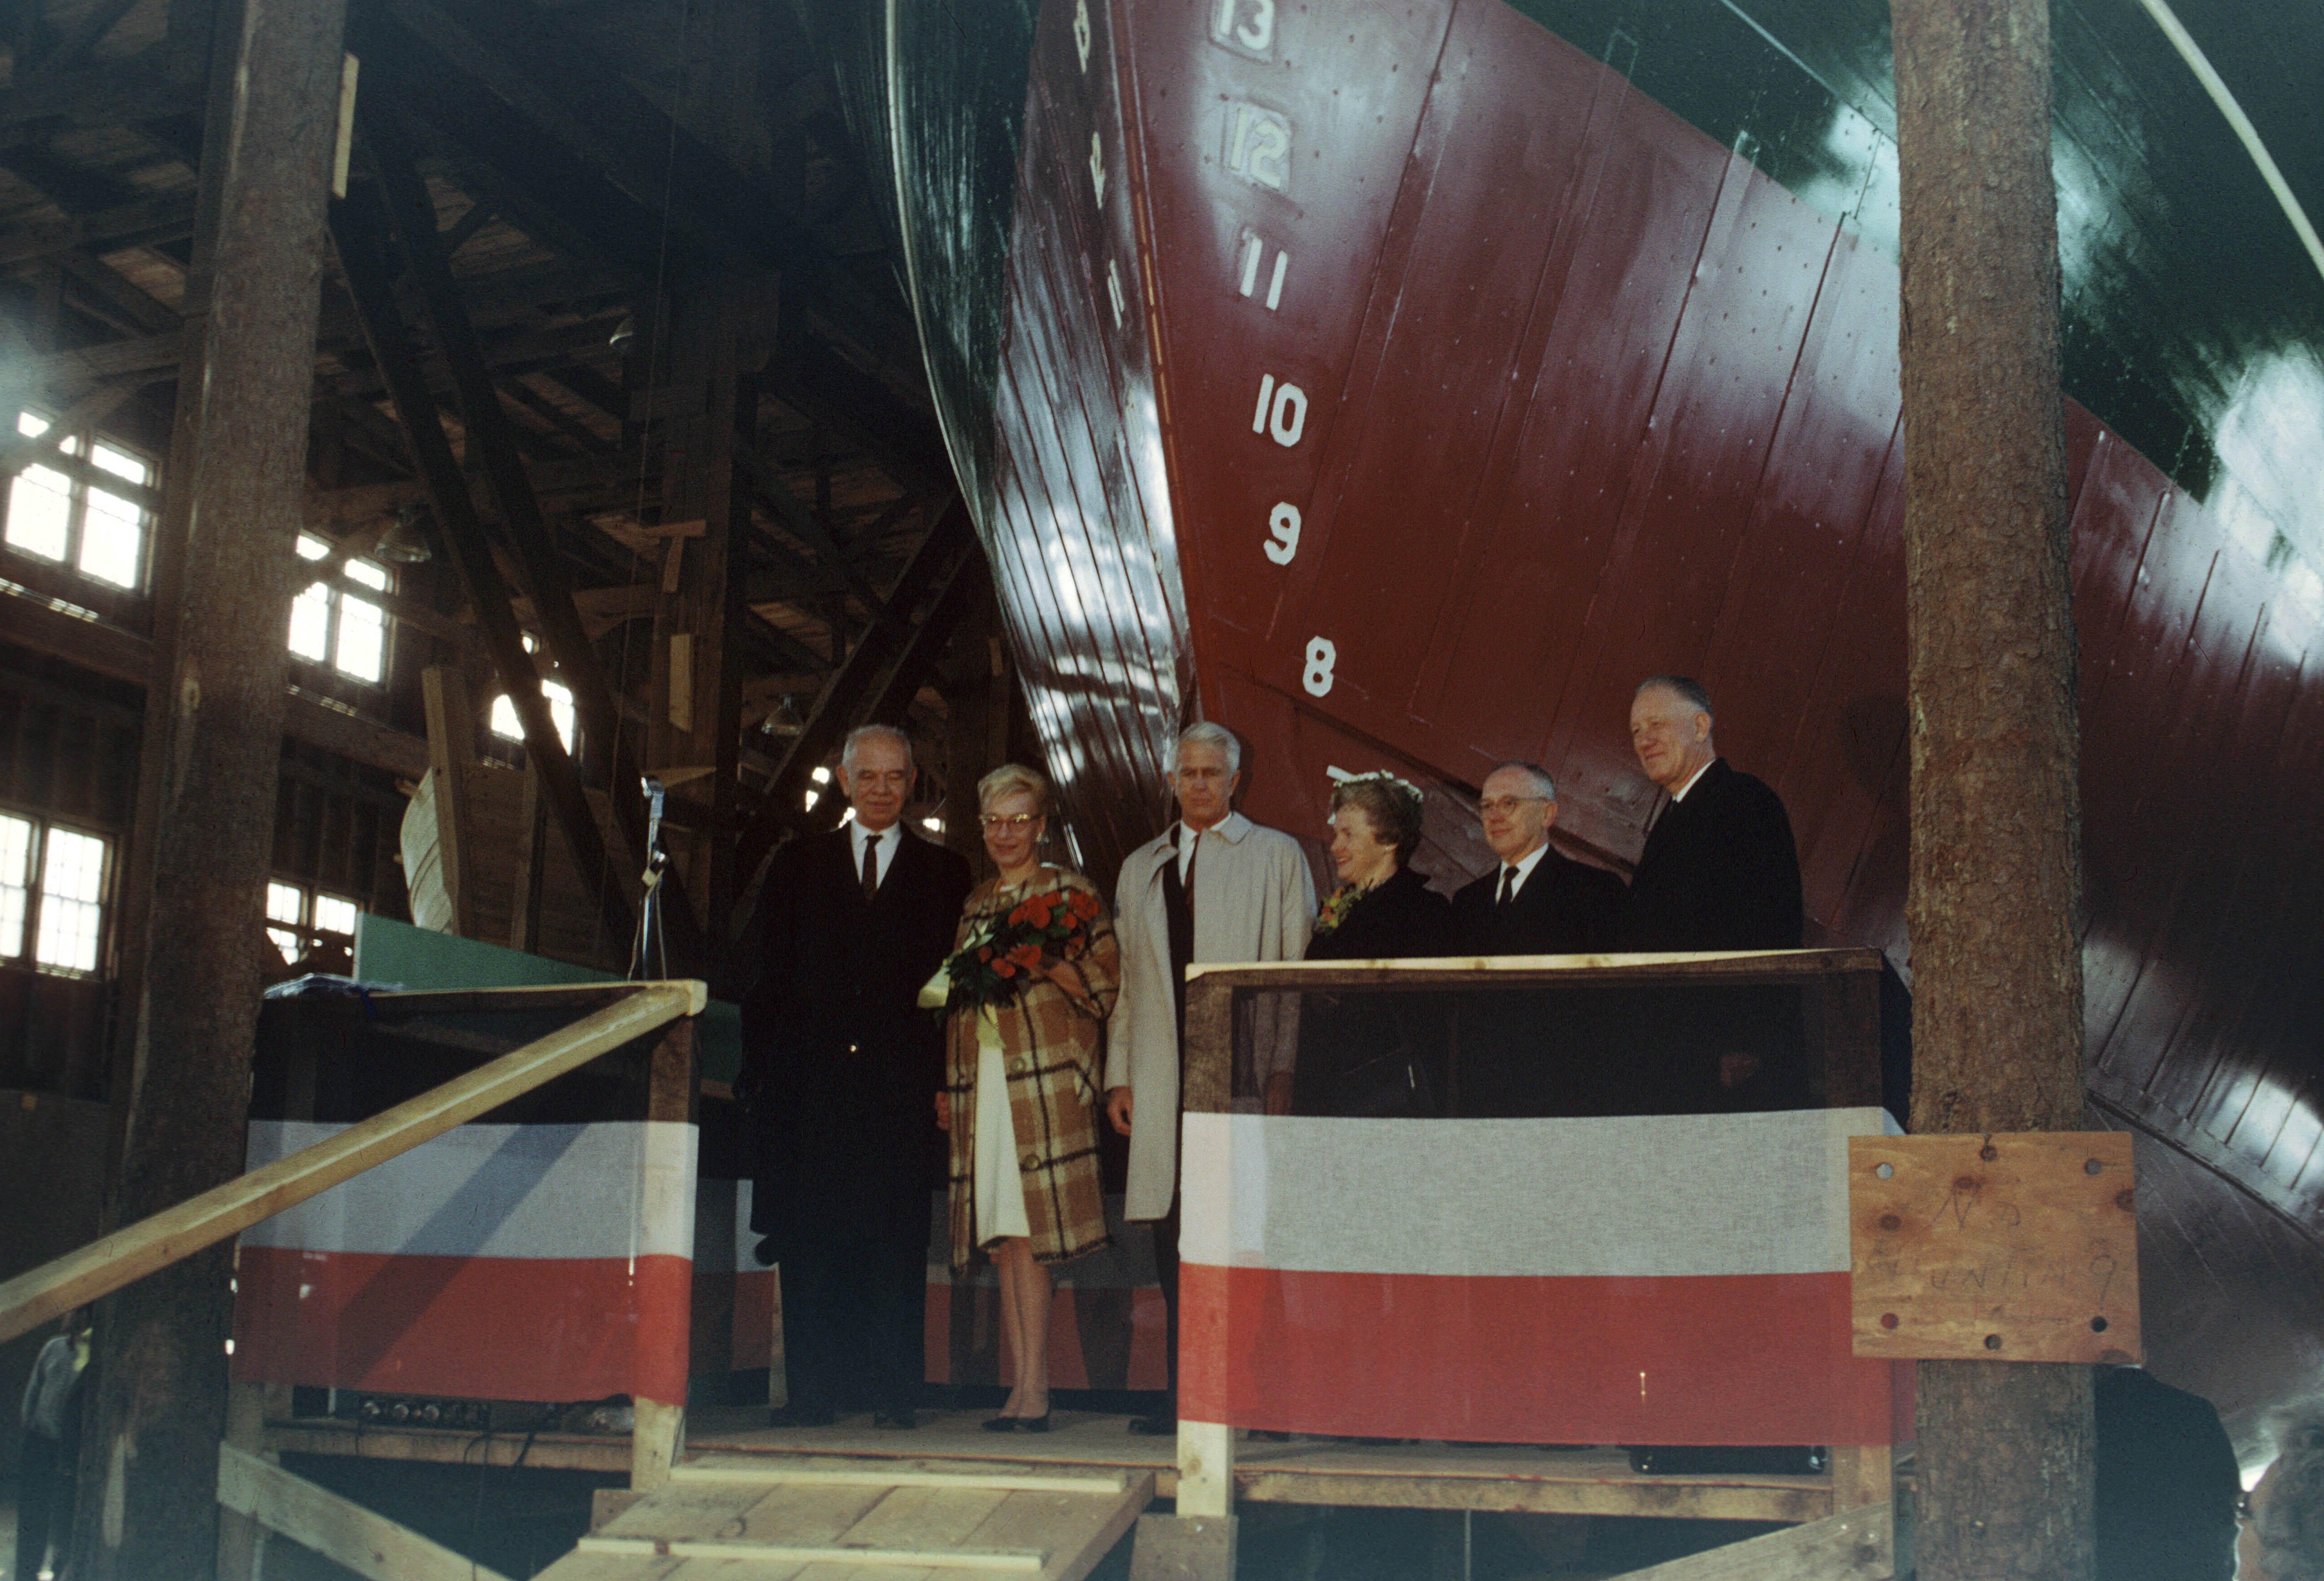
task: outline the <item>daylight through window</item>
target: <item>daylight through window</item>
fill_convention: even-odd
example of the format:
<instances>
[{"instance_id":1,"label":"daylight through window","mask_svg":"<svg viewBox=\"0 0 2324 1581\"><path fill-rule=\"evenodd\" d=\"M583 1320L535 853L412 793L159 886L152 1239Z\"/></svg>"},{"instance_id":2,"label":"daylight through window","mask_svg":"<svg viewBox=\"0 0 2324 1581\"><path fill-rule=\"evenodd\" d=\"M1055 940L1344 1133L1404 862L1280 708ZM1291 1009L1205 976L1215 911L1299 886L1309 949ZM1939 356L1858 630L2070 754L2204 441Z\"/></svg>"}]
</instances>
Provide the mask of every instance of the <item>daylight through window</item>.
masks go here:
<instances>
[{"instance_id":1,"label":"daylight through window","mask_svg":"<svg viewBox=\"0 0 2324 1581\"><path fill-rule=\"evenodd\" d=\"M292 603L288 645L294 655L325 664L358 680L376 683L385 675L387 650L386 614L382 606L320 579L309 585ZM359 558L345 563L346 579L383 593L391 588L387 569ZM332 556L333 545L318 536L301 533L296 543L302 559L319 562Z\"/></svg>"},{"instance_id":2,"label":"daylight through window","mask_svg":"<svg viewBox=\"0 0 2324 1581\"><path fill-rule=\"evenodd\" d=\"M134 588L142 585L151 515L138 501L108 482L116 478L143 493L153 485L153 467L140 457L84 433L75 433L60 444L58 465L27 465L9 484L5 529L0 534L9 547L36 559L69 565L89 578L118 587ZM19 434L36 439L49 431L50 421L30 412L20 412L16 424Z\"/></svg>"},{"instance_id":3,"label":"daylight through window","mask_svg":"<svg viewBox=\"0 0 2324 1581\"><path fill-rule=\"evenodd\" d=\"M110 847L105 839L14 816L0 814L0 958L54 970L85 974L97 971L102 943L103 906Z\"/></svg>"}]
</instances>

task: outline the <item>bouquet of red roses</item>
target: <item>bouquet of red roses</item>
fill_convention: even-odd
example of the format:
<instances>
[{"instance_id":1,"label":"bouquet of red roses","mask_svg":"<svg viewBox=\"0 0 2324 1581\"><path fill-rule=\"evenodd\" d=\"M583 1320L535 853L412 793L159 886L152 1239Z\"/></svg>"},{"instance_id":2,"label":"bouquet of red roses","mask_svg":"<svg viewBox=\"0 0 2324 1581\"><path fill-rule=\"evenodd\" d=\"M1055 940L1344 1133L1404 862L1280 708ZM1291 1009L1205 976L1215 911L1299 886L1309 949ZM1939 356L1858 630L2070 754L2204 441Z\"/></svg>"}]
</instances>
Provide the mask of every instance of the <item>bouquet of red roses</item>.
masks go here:
<instances>
[{"instance_id":1,"label":"bouquet of red roses","mask_svg":"<svg viewBox=\"0 0 2324 1581\"><path fill-rule=\"evenodd\" d=\"M947 1011L1013 1003L1027 985L1057 960L1078 960L1090 948L1092 926L1100 912L1099 901L1090 892L1062 887L1026 898L985 930L972 934L967 942L945 961Z\"/></svg>"}]
</instances>

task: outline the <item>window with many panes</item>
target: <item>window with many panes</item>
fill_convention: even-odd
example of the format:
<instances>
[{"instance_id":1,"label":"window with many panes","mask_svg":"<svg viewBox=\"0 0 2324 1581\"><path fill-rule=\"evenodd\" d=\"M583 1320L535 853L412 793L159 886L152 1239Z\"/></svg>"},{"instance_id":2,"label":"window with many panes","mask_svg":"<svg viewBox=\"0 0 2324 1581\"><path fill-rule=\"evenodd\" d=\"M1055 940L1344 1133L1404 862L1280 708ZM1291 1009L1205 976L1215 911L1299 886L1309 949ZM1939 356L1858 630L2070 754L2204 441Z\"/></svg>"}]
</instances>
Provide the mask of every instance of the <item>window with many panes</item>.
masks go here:
<instances>
[{"instance_id":1,"label":"window with many panes","mask_svg":"<svg viewBox=\"0 0 2324 1581\"><path fill-rule=\"evenodd\" d=\"M61 972L88 974L98 968L110 848L107 840L27 818L0 814L0 960Z\"/></svg>"},{"instance_id":2,"label":"window with many panes","mask_svg":"<svg viewBox=\"0 0 2324 1581\"><path fill-rule=\"evenodd\" d=\"M266 906L270 926L268 932L286 963L299 960L317 935L327 935L330 941L351 945L360 908L355 901L281 882L269 882Z\"/></svg>"},{"instance_id":3,"label":"window with many panes","mask_svg":"<svg viewBox=\"0 0 2324 1581\"><path fill-rule=\"evenodd\" d=\"M328 665L339 672L364 681L379 682L386 673L387 623L383 606L319 578L307 587L292 603L288 645L294 655ZM391 575L385 568L364 559L347 560L343 572L348 580L385 594L390 589ZM319 561L332 557L333 546L321 537L301 532L297 541L297 551L304 560Z\"/></svg>"},{"instance_id":4,"label":"window with many panes","mask_svg":"<svg viewBox=\"0 0 2324 1581\"><path fill-rule=\"evenodd\" d=\"M123 588L136 588L143 583L151 515L131 495L106 486L108 478L119 478L143 495L153 483L152 465L129 451L84 432L68 436L58 448L63 457L87 459L88 467L67 469L36 463L25 467L9 484L5 527L0 529L0 542L35 559L66 565L96 580ZM50 421L28 411L17 414L17 432L36 439L49 432Z\"/></svg>"}]
</instances>

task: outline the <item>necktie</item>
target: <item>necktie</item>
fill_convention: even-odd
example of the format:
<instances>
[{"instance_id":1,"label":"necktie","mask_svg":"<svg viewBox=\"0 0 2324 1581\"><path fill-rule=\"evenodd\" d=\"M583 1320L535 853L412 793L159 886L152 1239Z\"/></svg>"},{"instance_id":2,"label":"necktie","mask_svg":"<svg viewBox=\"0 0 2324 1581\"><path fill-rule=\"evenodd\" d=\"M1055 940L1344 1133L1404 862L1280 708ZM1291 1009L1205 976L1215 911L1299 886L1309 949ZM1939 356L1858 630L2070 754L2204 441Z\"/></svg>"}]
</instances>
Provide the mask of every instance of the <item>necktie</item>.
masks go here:
<instances>
[{"instance_id":1,"label":"necktie","mask_svg":"<svg viewBox=\"0 0 2324 1581\"><path fill-rule=\"evenodd\" d=\"M877 847L881 836L876 833L867 836L864 847L862 874L862 883L864 898L868 903L875 897L880 880L877 861Z\"/></svg>"},{"instance_id":2,"label":"necktie","mask_svg":"<svg viewBox=\"0 0 2324 1581\"><path fill-rule=\"evenodd\" d=\"M1180 869L1178 850L1182 828L1174 827L1172 833L1172 852L1161 871L1167 939L1174 992L1173 996L1182 1058L1185 1004L1185 968L1192 960L1194 929L1189 892Z\"/></svg>"},{"instance_id":3,"label":"necktie","mask_svg":"<svg viewBox=\"0 0 2324 1581\"><path fill-rule=\"evenodd\" d=\"M1503 870L1502 878L1496 901L1497 906L1506 906L1513 896L1519 871L1516 865L1506 865Z\"/></svg>"},{"instance_id":4,"label":"necktie","mask_svg":"<svg viewBox=\"0 0 2324 1581\"><path fill-rule=\"evenodd\" d=\"M1181 877L1181 883L1190 918L1194 908L1194 883L1201 834L1199 830L1194 832L1188 845L1186 860Z\"/></svg>"}]
</instances>

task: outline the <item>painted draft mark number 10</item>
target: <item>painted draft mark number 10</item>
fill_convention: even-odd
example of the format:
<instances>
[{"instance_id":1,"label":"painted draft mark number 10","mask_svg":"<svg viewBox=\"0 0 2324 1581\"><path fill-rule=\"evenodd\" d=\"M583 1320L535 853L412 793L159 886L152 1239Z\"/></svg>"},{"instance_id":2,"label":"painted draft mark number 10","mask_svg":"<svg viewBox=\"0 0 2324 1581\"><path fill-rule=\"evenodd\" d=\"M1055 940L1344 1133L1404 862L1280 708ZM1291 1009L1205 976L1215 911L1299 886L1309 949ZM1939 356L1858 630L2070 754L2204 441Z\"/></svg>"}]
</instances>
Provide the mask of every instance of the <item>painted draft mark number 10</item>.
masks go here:
<instances>
[{"instance_id":1,"label":"painted draft mark number 10","mask_svg":"<svg viewBox=\"0 0 2324 1581\"><path fill-rule=\"evenodd\" d=\"M1255 105L1230 106L1224 162L1227 171L1254 184L1281 191L1285 188L1292 128L1281 116ZM1211 33L1217 42L1266 58L1271 53L1277 0L1216 0L1212 17ZM1303 438L1309 400L1303 388L1264 374L1251 422L1253 434L1264 434L1286 449L1296 446ZM1272 507L1263 552L1275 566L1289 566L1298 551L1303 517L1299 508L1286 500ZM1300 683L1308 695L1322 698L1333 689L1336 644L1319 634L1307 643ZM1245 299L1255 297L1267 245L1256 233L1245 230L1236 290ZM1282 296L1288 252L1278 250L1264 297L1267 310L1277 310Z\"/></svg>"}]
</instances>

